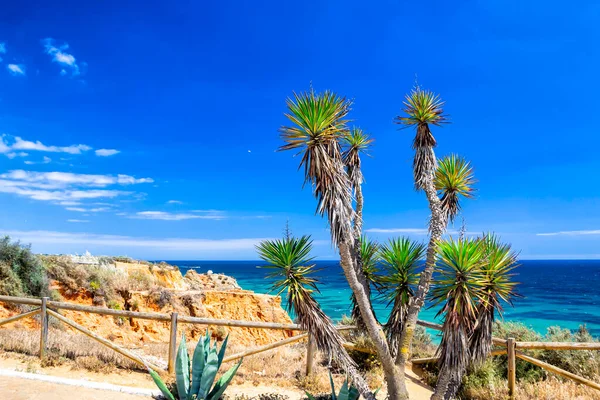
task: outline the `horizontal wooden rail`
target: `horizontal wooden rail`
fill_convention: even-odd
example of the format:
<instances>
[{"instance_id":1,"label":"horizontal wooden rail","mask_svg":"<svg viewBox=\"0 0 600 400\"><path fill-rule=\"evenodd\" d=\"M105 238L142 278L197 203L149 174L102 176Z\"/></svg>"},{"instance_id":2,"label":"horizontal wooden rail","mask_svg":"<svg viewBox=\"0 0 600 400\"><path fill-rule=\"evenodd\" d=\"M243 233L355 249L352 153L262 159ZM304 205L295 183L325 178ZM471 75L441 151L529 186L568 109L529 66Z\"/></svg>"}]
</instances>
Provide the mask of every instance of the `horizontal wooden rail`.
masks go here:
<instances>
[{"instance_id":1,"label":"horizontal wooden rail","mask_svg":"<svg viewBox=\"0 0 600 400\"><path fill-rule=\"evenodd\" d=\"M426 321L420 320L418 320L417 323L419 325L428 328L440 331L442 331L443 327L443 325ZM503 339L492 337L493 344L506 346L507 340Z\"/></svg>"},{"instance_id":2,"label":"horizontal wooden rail","mask_svg":"<svg viewBox=\"0 0 600 400\"><path fill-rule=\"evenodd\" d=\"M426 357L424 358L420 358L412 359L409 361L413 364L427 364L437 362L439 358L437 357ZM490 354L490 356L506 355L507 351L506 349L496 349L498 350L493 350Z\"/></svg>"},{"instance_id":3,"label":"horizontal wooden rail","mask_svg":"<svg viewBox=\"0 0 600 400\"><path fill-rule=\"evenodd\" d=\"M40 308L36 308L36 309L24 313L18 314L0 321L0 326L14 322L24 318L30 317L40 313Z\"/></svg>"},{"instance_id":4,"label":"horizontal wooden rail","mask_svg":"<svg viewBox=\"0 0 600 400\"><path fill-rule=\"evenodd\" d=\"M115 345L108 340L101 337L93 332L69 319L51 310L47 310L47 313L55 318L68 325L83 333L89 337L97 341L129 359L142 365L153 369L158 372L164 371L163 369L152 364L147 362L140 357L120 347Z\"/></svg>"},{"instance_id":5,"label":"horizontal wooden rail","mask_svg":"<svg viewBox=\"0 0 600 400\"><path fill-rule=\"evenodd\" d=\"M581 384L588 386L597 390L600 390L600 384L567 371L532 357L526 355L520 352L516 352L516 357L556 374L564 377L569 378Z\"/></svg>"},{"instance_id":6,"label":"horizontal wooden rail","mask_svg":"<svg viewBox=\"0 0 600 400\"><path fill-rule=\"evenodd\" d=\"M302 340L308 337L308 333L305 333L298 335L276 342L254 348L235 354L225 357L223 361L226 362L232 361L248 356L260 353L266 351L289 344Z\"/></svg>"},{"instance_id":7,"label":"horizontal wooden rail","mask_svg":"<svg viewBox=\"0 0 600 400\"><path fill-rule=\"evenodd\" d=\"M556 350L600 350L600 343L585 343L563 342L515 342L515 347L518 349L533 349Z\"/></svg>"}]
</instances>

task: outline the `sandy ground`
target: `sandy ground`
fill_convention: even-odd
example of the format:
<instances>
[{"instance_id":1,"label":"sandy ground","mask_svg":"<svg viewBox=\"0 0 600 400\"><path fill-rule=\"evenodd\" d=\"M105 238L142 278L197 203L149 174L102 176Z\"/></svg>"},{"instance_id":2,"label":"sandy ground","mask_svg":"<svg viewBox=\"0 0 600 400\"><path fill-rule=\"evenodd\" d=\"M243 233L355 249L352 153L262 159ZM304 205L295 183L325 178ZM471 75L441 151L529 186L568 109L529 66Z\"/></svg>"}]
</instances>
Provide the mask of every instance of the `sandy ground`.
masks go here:
<instances>
[{"instance_id":1,"label":"sandy ground","mask_svg":"<svg viewBox=\"0 0 600 400\"><path fill-rule=\"evenodd\" d=\"M74 398L82 400L138 400L150 397L108 391L71 386L55 383L37 381L11 377L0 376L0 395L2 399L13 400L54 400ZM4 370L34 373L56 377L103 383L109 382L114 385L157 390L148 374L139 372L123 371L116 373L94 373L84 370L74 370L69 366L47 367L42 369L36 359L0 358L0 369ZM290 400L301 400L305 394L299 389L286 389L246 383L241 385L230 386L226 392L232 399L237 395L244 395L250 397L266 393L276 393L288 396ZM431 390L421 383L415 374L407 367L407 382L412 400L428 400L432 394ZM381 393L380 397L384 399L385 393Z\"/></svg>"}]
</instances>

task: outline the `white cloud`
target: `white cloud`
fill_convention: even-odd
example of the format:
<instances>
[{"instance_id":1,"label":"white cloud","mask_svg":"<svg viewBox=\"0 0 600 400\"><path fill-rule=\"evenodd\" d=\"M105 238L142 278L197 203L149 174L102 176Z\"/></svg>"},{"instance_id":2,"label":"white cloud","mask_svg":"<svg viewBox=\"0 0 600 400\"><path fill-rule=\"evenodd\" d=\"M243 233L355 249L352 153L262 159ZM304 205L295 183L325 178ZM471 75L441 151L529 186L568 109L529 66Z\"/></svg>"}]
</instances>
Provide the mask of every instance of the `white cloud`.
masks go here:
<instances>
[{"instance_id":1,"label":"white cloud","mask_svg":"<svg viewBox=\"0 0 600 400\"><path fill-rule=\"evenodd\" d=\"M424 235L428 234L428 230L419 228L371 228L365 230L365 232L376 233L396 233L407 234Z\"/></svg>"},{"instance_id":2,"label":"white cloud","mask_svg":"<svg viewBox=\"0 0 600 400\"><path fill-rule=\"evenodd\" d=\"M115 149L99 149L95 151L95 154L98 156L111 156L120 153L120 151Z\"/></svg>"},{"instance_id":3,"label":"white cloud","mask_svg":"<svg viewBox=\"0 0 600 400\"><path fill-rule=\"evenodd\" d=\"M88 223L89 221L89 220L73 219L68 219L67 222L76 223Z\"/></svg>"},{"instance_id":4,"label":"white cloud","mask_svg":"<svg viewBox=\"0 0 600 400\"><path fill-rule=\"evenodd\" d=\"M63 250L65 245L106 246L128 249L137 248L146 248L166 250L185 251L219 252L245 250L254 251L255 246L264 240L272 240L268 238L245 238L213 240L209 239L185 238L153 238L81 233L72 233L49 231L2 231L3 235L8 235L25 243L30 243L35 247L46 244L61 245Z\"/></svg>"},{"instance_id":5,"label":"white cloud","mask_svg":"<svg viewBox=\"0 0 600 400\"><path fill-rule=\"evenodd\" d=\"M0 54L6 54L6 44L4 42L0 42Z\"/></svg>"},{"instance_id":6,"label":"white cloud","mask_svg":"<svg viewBox=\"0 0 600 400\"><path fill-rule=\"evenodd\" d=\"M28 153L22 152L9 152L11 153L7 153L6 156L7 158L12 159L16 157L27 157L28 155Z\"/></svg>"},{"instance_id":7,"label":"white cloud","mask_svg":"<svg viewBox=\"0 0 600 400\"><path fill-rule=\"evenodd\" d=\"M82 212L101 212L110 211L110 208L106 207L101 207L93 208L87 209L89 208L75 207L66 207L65 209L69 211Z\"/></svg>"},{"instance_id":8,"label":"white cloud","mask_svg":"<svg viewBox=\"0 0 600 400\"><path fill-rule=\"evenodd\" d=\"M46 152L62 153L75 154L80 154L83 152L93 149L89 146L81 144L66 146L49 146L45 145L39 141L34 142L25 140L19 137L15 137L15 143L11 147L12 149L21 150L39 151Z\"/></svg>"},{"instance_id":9,"label":"white cloud","mask_svg":"<svg viewBox=\"0 0 600 400\"><path fill-rule=\"evenodd\" d=\"M167 204L183 204L183 202L178 200L171 200L167 201Z\"/></svg>"},{"instance_id":10,"label":"white cloud","mask_svg":"<svg viewBox=\"0 0 600 400\"><path fill-rule=\"evenodd\" d=\"M129 185L145 183L152 183L154 179L148 178L136 178L128 175L120 174L116 176L107 175L85 174L79 174L67 172L42 172L19 170L13 170L3 174L0 174L0 178L7 179L35 184L47 185L46 188L61 188L70 185L80 185L90 187L104 187L117 184L122 185Z\"/></svg>"},{"instance_id":11,"label":"white cloud","mask_svg":"<svg viewBox=\"0 0 600 400\"><path fill-rule=\"evenodd\" d=\"M52 57L52 61L57 63L61 66L60 76L66 76L70 70L72 76L78 76L82 74L82 70L75 57L73 54L67 52L69 45L65 43L57 47L55 39L47 38L41 41L46 53ZM81 63L82 67L86 66L86 63Z\"/></svg>"},{"instance_id":12,"label":"white cloud","mask_svg":"<svg viewBox=\"0 0 600 400\"><path fill-rule=\"evenodd\" d=\"M600 230L579 230L575 231L563 231L544 233L538 233L535 235L540 236L557 236L561 235L570 236L593 235L600 235Z\"/></svg>"},{"instance_id":13,"label":"white cloud","mask_svg":"<svg viewBox=\"0 0 600 400\"><path fill-rule=\"evenodd\" d=\"M7 67L8 71L14 76L22 76L26 75L26 69L24 65L22 64L8 64Z\"/></svg>"},{"instance_id":14,"label":"white cloud","mask_svg":"<svg viewBox=\"0 0 600 400\"><path fill-rule=\"evenodd\" d=\"M210 214L202 215L186 213L172 213L160 211L141 211L143 212L138 212L134 215L133 215L128 218L139 219L159 220L172 221L176 221L192 219L201 219L220 220L226 217L221 214Z\"/></svg>"}]
</instances>

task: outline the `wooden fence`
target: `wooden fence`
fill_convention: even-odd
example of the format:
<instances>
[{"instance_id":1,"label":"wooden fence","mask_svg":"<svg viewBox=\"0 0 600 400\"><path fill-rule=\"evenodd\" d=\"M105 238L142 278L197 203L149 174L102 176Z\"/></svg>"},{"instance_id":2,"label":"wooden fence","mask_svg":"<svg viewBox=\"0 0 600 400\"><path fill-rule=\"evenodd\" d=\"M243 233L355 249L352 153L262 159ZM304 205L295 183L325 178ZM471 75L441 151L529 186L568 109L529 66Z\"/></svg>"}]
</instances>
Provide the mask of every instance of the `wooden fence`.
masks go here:
<instances>
[{"instance_id":1,"label":"wooden fence","mask_svg":"<svg viewBox=\"0 0 600 400\"><path fill-rule=\"evenodd\" d=\"M52 301L47 298L38 299L4 296L0 296L0 302L23 305L38 306L32 310L1 320L0 326L40 314L41 329L40 334L40 348L39 355L42 360L46 357L48 330L48 316L51 316L135 362L158 371L164 370L144 360L137 355L107 340L55 311L60 309L111 316L159 321L170 323L170 331L168 353L168 366L165 372L174 373L178 325L183 323L204 325L294 331L304 331L299 325L235 320L225 320L184 316L180 316L175 312L171 314L138 312L119 310ZM508 369L508 383L510 396L514 398L516 383L516 359L518 358L558 375L600 391L600 384L554 366L525 354L518 350L600 350L600 343L544 342L519 342L512 338L505 339L493 338L493 343L496 347L490 356L507 355ZM276 342L253 348L225 357L224 361L232 361L307 339L306 375L310 374L313 368L315 345L308 331ZM419 320L418 325L435 330L442 330L442 325ZM438 361L436 357L411 359L412 364L424 364ZM346 347L355 351L372 352L372 350L358 348L347 342ZM354 330L355 326L339 326L338 330Z\"/></svg>"}]
</instances>

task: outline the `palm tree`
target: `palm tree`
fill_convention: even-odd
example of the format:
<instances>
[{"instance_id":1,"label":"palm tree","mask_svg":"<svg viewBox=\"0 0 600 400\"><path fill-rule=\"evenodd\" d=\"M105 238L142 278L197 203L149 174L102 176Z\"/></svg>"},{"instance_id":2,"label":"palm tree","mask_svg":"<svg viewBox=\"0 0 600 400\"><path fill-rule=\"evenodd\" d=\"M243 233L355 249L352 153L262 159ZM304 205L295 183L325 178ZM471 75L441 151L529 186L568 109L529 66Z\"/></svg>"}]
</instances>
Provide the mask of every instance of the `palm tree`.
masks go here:
<instances>
[{"instance_id":1,"label":"palm tree","mask_svg":"<svg viewBox=\"0 0 600 400\"><path fill-rule=\"evenodd\" d=\"M444 304L437 316L443 315L443 335L441 343L438 349L440 372L432 400L445 399L450 382L461 382L462 377L470 363L469 337L475 325L477 317L477 302L482 299L485 278L482 267L484 260L484 247L480 240L468 239L455 241L451 238L439 244L439 259L438 266L439 276L435 280L432 295L433 305Z\"/></svg>"},{"instance_id":2,"label":"palm tree","mask_svg":"<svg viewBox=\"0 0 600 400\"><path fill-rule=\"evenodd\" d=\"M368 283L369 293L370 294L371 285L378 286L379 284L377 272L378 272L379 254L379 243L369 240L366 236L362 236L359 241L360 245L360 257L362 269L365 278ZM354 293L351 293L351 301L352 311L351 316L354 321L360 325L362 321L359 308Z\"/></svg>"},{"instance_id":3,"label":"palm tree","mask_svg":"<svg viewBox=\"0 0 600 400\"><path fill-rule=\"evenodd\" d=\"M380 278L381 289L389 303L392 307L388 321L386 325L386 333L393 357L396 354L398 345L398 338L404 326L410 300L414 295L414 288L418 281L418 274L416 271L417 266L424 254L425 248L424 244L413 242L407 238L400 238L398 239L390 239L388 243L382 246L379 254L382 261L382 265L385 269L386 274Z\"/></svg>"},{"instance_id":4,"label":"palm tree","mask_svg":"<svg viewBox=\"0 0 600 400\"><path fill-rule=\"evenodd\" d=\"M300 167L304 167L305 183L310 183L317 201L317 213L327 216L333 243L337 246L340 254L340 263L350 287L354 294L361 313L361 317L376 348L382 364L388 385L388 391L392 397L398 392L398 376L382 329L376 319L371 307L371 302L364 286L365 279L357 265L354 236L352 226L354 219L350 178L346 172L341 151L340 142L348 133L347 120L351 102L329 91L317 95L312 88L307 93L294 94L293 98L287 100L288 111L285 115L292 122L291 126L280 127L280 134L285 143L279 150L299 150L301 156ZM373 394L360 392L367 399L373 399Z\"/></svg>"},{"instance_id":5,"label":"palm tree","mask_svg":"<svg viewBox=\"0 0 600 400\"><path fill-rule=\"evenodd\" d=\"M359 280L369 298L371 297L371 290L370 283L364 273L362 254L363 247L361 243L361 239L363 222L363 210L364 200L362 192L363 175L361 168L361 154L365 154L374 140L370 137L359 128L353 127L342 139L343 150L342 157L356 201L353 230L354 242L354 253L356 261L355 266ZM352 295L352 316L362 331L366 329L365 324L361 317L359 308L354 295Z\"/></svg>"},{"instance_id":6,"label":"palm tree","mask_svg":"<svg viewBox=\"0 0 600 400\"><path fill-rule=\"evenodd\" d=\"M369 395L370 391L366 383L358 371L354 362L348 354L343 345L345 341L336 328L331 320L321 309L318 303L313 296L314 291L318 292L317 279L312 276L316 267L310 254L312 247L312 242L309 236L304 236L297 238L289 236L279 240L264 240L256 247L260 258L267 263L264 268L274 269L267 277L275 280L271 288L279 295L286 291L287 309L293 311L297 316L297 321L301 328L310 332L314 339L318 349L331 356L339 362L352 378L356 387L363 393Z\"/></svg>"},{"instance_id":7,"label":"palm tree","mask_svg":"<svg viewBox=\"0 0 600 400\"><path fill-rule=\"evenodd\" d=\"M398 365L401 377L401 385L402 398L409 398L404 383L404 371L415 330L418 314L424 304L425 298L428 293L436 259L437 247L447 226L448 221L435 187L434 178L436 166L436 160L434 149L436 142L430 130L430 124L439 126L447 122L440 97L432 92L423 90L418 86L406 96L404 112L406 116L398 116L395 121L406 127L416 126L416 133L413 143L415 154L413 165L413 171L416 189L423 189L427 197L431 214L429 222L430 237L427 249L425 267L421 273L417 291L409 306L403 330L399 340L399 350L396 357L396 364Z\"/></svg>"},{"instance_id":8,"label":"palm tree","mask_svg":"<svg viewBox=\"0 0 600 400\"><path fill-rule=\"evenodd\" d=\"M472 168L466 160L456 155L452 154L441 159L435 173L435 179L434 183L441 201L441 205L448 221L453 222L460 210L459 196L466 198L472 198L474 190L473 186L475 182Z\"/></svg>"},{"instance_id":9,"label":"palm tree","mask_svg":"<svg viewBox=\"0 0 600 400\"><path fill-rule=\"evenodd\" d=\"M479 364L487 358L492 348L492 330L496 312L501 315L503 310L502 301L512 305L512 300L516 295L515 290L516 282L512 281L513 271L517 266L517 254L513 252L510 245L501 243L498 237L493 234L488 234L481 238L484 251L484 261L482 265L482 269L484 276L483 292L481 300L478 305L477 320L470 338L470 346L473 364Z\"/></svg>"}]
</instances>

